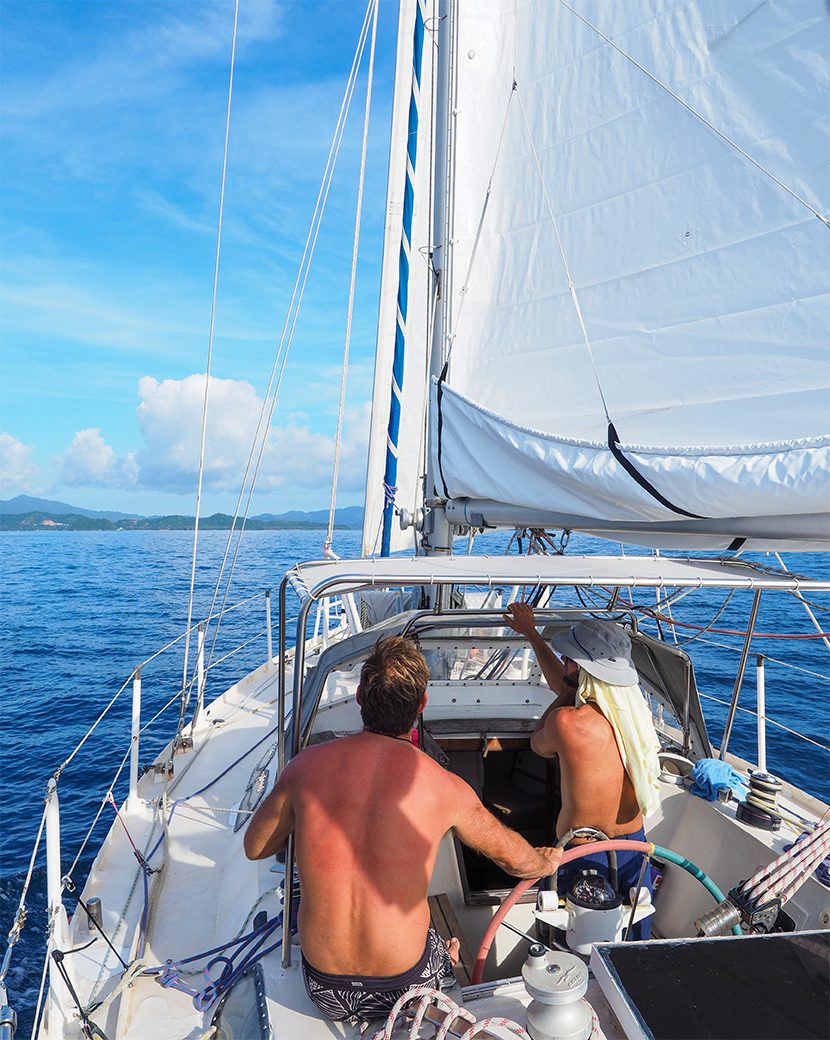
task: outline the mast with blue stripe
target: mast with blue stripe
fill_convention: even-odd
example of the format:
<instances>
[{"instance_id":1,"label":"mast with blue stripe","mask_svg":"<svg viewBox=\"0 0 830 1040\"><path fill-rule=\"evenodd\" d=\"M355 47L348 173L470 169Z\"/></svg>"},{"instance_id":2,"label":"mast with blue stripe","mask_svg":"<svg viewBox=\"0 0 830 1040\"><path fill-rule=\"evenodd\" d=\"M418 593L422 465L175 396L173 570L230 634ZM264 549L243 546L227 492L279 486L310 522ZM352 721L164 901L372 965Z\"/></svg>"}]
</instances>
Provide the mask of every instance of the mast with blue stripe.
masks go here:
<instances>
[{"instance_id":1,"label":"mast with blue stripe","mask_svg":"<svg viewBox=\"0 0 830 1040\"><path fill-rule=\"evenodd\" d=\"M414 177L416 168L421 78L424 38L424 16L423 3L419 0L416 7L413 46L412 79L408 119L407 150L402 229L399 257L396 324L384 479L384 503L381 545L381 556L388 556L390 552L391 528L395 507L398 460L398 441L400 425L406 343L406 325L414 200Z\"/></svg>"}]
</instances>

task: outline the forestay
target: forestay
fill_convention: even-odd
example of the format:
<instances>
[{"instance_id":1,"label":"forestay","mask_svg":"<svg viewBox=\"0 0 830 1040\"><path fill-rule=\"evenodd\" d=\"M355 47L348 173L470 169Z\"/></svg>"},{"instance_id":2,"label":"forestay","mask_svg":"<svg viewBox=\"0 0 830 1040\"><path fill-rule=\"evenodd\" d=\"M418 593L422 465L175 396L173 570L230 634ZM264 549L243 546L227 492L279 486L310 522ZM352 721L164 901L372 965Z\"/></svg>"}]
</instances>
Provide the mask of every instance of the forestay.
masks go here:
<instances>
[{"instance_id":1,"label":"forestay","mask_svg":"<svg viewBox=\"0 0 830 1040\"><path fill-rule=\"evenodd\" d=\"M830 18L825 0L759 4L754 0L628 0L623 4L557 0L480 0L457 6L455 126L445 356L450 360L439 396L433 385L432 450L437 489L451 500L473 499L486 520L489 505L502 522L522 523L533 509L564 525L604 531L624 523L629 540L647 544L712 545L684 532L709 531L723 547L748 536L758 548L828 545L830 375L828 265L830 229L822 215L830 212L828 105ZM649 538L651 523L673 524L660 539ZM719 131L713 132L668 90Z\"/></svg>"}]
</instances>

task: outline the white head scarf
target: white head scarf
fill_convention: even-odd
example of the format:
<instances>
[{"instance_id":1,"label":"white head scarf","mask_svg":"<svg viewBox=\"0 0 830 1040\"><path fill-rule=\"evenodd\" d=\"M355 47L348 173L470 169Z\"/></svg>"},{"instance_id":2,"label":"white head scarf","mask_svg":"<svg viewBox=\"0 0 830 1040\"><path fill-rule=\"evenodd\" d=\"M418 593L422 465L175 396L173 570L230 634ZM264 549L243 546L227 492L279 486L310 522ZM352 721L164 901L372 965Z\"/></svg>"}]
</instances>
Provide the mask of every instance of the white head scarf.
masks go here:
<instances>
[{"instance_id":1,"label":"white head scarf","mask_svg":"<svg viewBox=\"0 0 830 1040\"><path fill-rule=\"evenodd\" d=\"M659 781L660 768L657 755L660 746L649 708L639 685L622 686L612 685L596 678L580 667L576 706L588 703L596 704L613 729L623 766L633 786L641 812L647 817L658 807L660 786Z\"/></svg>"}]
</instances>

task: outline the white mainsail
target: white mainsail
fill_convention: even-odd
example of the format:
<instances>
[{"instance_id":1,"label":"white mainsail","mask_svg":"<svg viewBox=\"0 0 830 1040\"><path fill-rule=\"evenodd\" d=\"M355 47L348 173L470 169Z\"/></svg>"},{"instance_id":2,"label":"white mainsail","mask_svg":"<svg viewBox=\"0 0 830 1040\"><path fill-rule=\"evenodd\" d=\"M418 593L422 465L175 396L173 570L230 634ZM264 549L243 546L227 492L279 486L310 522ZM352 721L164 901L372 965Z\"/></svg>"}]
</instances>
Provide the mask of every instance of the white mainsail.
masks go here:
<instances>
[{"instance_id":1,"label":"white mainsail","mask_svg":"<svg viewBox=\"0 0 830 1040\"><path fill-rule=\"evenodd\" d=\"M748 537L753 547L825 547L830 539L830 295L828 291L830 110L830 17L824 0L758 4L755 0L629 0L624 4L552 1L483 0L457 5L456 24L451 250L444 351L449 367L431 414L434 481L456 520L527 523L538 517L601 532L621 531L646 544L707 545L695 532L714 532L721 547Z\"/></svg>"}]
</instances>

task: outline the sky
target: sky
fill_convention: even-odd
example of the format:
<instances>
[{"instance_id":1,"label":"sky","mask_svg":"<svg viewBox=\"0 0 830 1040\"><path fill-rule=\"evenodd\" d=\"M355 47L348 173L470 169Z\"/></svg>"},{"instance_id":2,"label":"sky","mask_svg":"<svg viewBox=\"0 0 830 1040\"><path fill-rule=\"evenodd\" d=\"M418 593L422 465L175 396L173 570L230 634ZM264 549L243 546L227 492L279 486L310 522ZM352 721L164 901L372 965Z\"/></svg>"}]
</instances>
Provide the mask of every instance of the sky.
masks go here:
<instances>
[{"instance_id":1,"label":"sky","mask_svg":"<svg viewBox=\"0 0 830 1040\"><path fill-rule=\"evenodd\" d=\"M0 499L28 493L90 508L149 514L194 512L209 330L233 19L233 0L71 0L4 0L0 9L0 136ZM215 326L202 510L233 512L366 8L365 0L242 0L240 7ZM252 505L252 513L328 507L338 405L365 94L365 58ZM397 4L381 1L338 505L363 502L381 254Z\"/></svg>"}]
</instances>

